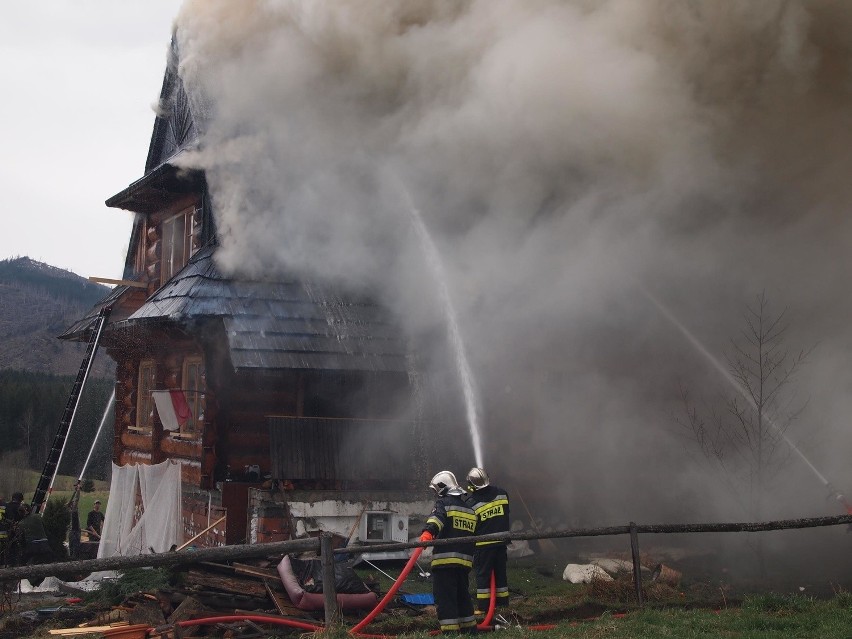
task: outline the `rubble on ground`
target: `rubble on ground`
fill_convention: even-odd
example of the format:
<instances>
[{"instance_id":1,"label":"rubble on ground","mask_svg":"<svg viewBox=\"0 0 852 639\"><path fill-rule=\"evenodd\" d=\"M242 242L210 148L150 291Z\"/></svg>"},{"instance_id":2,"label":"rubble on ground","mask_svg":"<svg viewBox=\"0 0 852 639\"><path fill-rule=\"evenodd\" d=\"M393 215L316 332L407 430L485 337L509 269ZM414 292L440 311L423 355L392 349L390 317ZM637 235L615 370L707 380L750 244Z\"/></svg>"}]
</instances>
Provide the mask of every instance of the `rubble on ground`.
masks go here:
<instances>
[{"instance_id":1,"label":"rubble on ground","mask_svg":"<svg viewBox=\"0 0 852 639\"><path fill-rule=\"evenodd\" d=\"M130 638L138 627L148 632L137 636L168 638L202 636L227 636L235 639L271 635L273 626L267 624L261 636L257 624L249 621L230 622L205 626L184 625L176 635L176 626L179 622L210 617L247 615L283 618L311 624L323 625L323 611L310 612L297 608L290 600L276 568L277 560L260 560L253 563L221 563L203 562L171 571L172 578L168 585L128 594L117 604L85 605L79 597L74 605L63 605L18 613L14 622L7 628L8 618L0 629L0 637L22 625L56 626L48 632L56 636L79 636L97 632L106 637L120 635L117 629L123 629ZM31 593L55 593L69 590L67 585L54 578L48 578L42 587L35 589L23 579L24 587ZM367 583L372 589L378 585Z\"/></svg>"}]
</instances>

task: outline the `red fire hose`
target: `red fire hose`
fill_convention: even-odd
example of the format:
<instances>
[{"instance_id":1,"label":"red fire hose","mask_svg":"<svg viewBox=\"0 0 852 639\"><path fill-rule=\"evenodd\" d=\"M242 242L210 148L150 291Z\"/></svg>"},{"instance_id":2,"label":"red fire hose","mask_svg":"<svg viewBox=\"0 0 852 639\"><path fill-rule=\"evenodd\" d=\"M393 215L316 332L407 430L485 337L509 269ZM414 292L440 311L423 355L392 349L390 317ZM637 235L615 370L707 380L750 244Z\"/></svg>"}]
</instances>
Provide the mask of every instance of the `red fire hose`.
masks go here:
<instances>
[{"instance_id":1,"label":"red fire hose","mask_svg":"<svg viewBox=\"0 0 852 639\"><path fill-rule=\"evenodd\" d=\"M490 591L489 606L485 618L481 624L477 625L477 630L486 630L491 629L491 623L496 607L496 578L495 573L492 569L490 580Z\"/></svg>"},{"instance_id":2,"label":"red fire hose","mask_svg":"<svg viewBox=\"0 0 852 639\"><path fill-rule=\"evenodd\" d=\"M324 626L309 623L295 620L261 615L232 615L209 617L180 621L176 625L183 627L198 625L211 625L219 623L231 623L241 621L247 621L292 627L313 632L322 631ZM412 569L424 548L416 548L400 575L388 592L372 611L360 622L348 631L361 639L385 639L389 635L382 635L364 634L359 632L364 628L379 614L390 601L399 589ZM496 578L492 570L491 579L491 590L488 610L484 621L477 626L477 630L494 630L491 624L496 606ZM547 630L555 626L549 625L527 627L531 630ZM439 634L439 630L429 634Z\"/></svg>"},{"instance_id":3,"label":"red fire hose","mask_svg":"<svg viewBox=\"0 0 852 639\"><path fill-rule=\"evenodd\" d=\"M393 585L383 598L371 612L360 622L350 630L350 634L357 634L370 623L381 612L394 596L401 586L405 579L411 571L423 551L423 547L417 547L414 551L405 566L402 572Z\"/></svg>"}]
</instances>

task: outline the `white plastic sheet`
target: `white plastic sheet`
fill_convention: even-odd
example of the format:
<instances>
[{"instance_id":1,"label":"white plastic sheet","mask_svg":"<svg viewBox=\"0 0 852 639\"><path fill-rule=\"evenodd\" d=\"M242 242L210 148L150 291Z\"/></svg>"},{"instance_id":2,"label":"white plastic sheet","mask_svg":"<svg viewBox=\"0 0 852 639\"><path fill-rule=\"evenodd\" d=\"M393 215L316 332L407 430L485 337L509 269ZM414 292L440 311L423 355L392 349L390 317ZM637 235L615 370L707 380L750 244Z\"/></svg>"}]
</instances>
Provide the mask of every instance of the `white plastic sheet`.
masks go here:
<instances>
[{"instance_id":1,"label":"white plastic sheet","mask_svg":"<svg viewBox=\"0 0 852 639\"><path fill-rule=\"evenodd\" d=\"M154 400L160 420L163 426L164 430L175 431L180 431L180 424L174 408L171 395L168 390L152 391L151 394Z\"/></svg>"},{"instance_id":2,"label":"white plastic sheet","mask_svg":"<svg viewBox=\"0 0 852 639\"><path fill-rule=\"evenodd\" d=\"M113 464L110 494L98 554L99 558L121 555L126 556L168 551L173 545L179 544L182 536L181 509L181 479L180 464L171 460L155 465L129 465L120 467Z\"/></svg>"},{"instance_id":3,"label":"white plastic sheet","mask_svg":"<svg viewBox=\"0 0 852 639\"><path fill-rule=\"evenodd\" d=\"M597 565L591 564L568 564L563 572L563 580L576 584L589 583L593 580L613 581L613 578Z\"/></svg>"}]
</instances>

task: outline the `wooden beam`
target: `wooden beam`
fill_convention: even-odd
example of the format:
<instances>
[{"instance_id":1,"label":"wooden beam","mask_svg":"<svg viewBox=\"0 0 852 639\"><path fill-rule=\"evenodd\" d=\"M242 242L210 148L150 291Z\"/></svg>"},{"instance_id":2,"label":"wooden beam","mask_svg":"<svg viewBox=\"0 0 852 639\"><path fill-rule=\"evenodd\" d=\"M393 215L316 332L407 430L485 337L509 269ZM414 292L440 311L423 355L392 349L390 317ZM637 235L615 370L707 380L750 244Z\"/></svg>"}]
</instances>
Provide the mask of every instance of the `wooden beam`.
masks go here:
<instances>
[{"instance_id":1,"label":"wooden beam","mask_svg":"<svg viewBox=\"0 0 852 639\"><path fill-rule=\"evenodd\" d=\"M330 634L330 629L340 622L340 616L337 603L336 582L335 578L334 559L332 548L332 534L325 532L320 537L321 558L323 587L325 628Z\"/></svg>"},{"instance_id":2,"label":"wooden beam","mask_svg":"<svg viewBox=\"0 0 852 639\"><path fill-rule=\"evenodd\" d=\"M189 540L185 542L176 548L177 551L183 550L185 548L190 545L217 525L221 523L226 519L227 515L225 515L208 526L203 530Z\"/></svg>"},{"instance_id":3,"label":"wooden beam","mask_svg":"<svg viewBox=\"0 0 852 639\"><path fill-rule=\"evenodd\" d=\"M209 572L191 569L187 573L187 582L196 585L223 591L227 593L245 595L265 599L267 592L263 584L254 579L221 575L216 575Z\"/></svg>"},{"instance_id":4,"label":"wooden beam","mask_svg":"<svg viewBox=\"0 0 852 639\"><path fill-rule=\"evenodd\" d=\"M163 566L189 565L205 561L224 561L264 557L303 551L318 551L320 544L317 538L301 539L259 544L229 546L214 548L203 548L188 552L168 552L124 557L120 556L89 560L67 561L58 563L0 568L0 582L25 578L45 577L68 572L75 574L103 570L120 570L148 566L158 567Z\"/></svg>"},{"instance_id":5,"label":"wooden beam","mask_svg":"<svg viewBox=\"0 0 852 639\"><path fill-rule=\"evenodd\" d=\"M217 562L274 556L294 552L320 550L320 540L315 537L277 542L198 549L191 552L169 552L128 557L114 557L90 560L68 561L59 563L0 568L0 582L24 578L45 577L67 572L78 573L106 570L119 570L147 566L189 565L207 561ZM774 530L799 529L852 524L852 514L839 516L756 522L635 525L636 533L649 534L747 532L751 533ZM466 544L481 541L497 541L569 538L631 534L630 525L585 529L571 529L548 532L495 533L466 537ZM354 554L398 550L429 546L438 547L458 543L454 538L403 543L361 544L332 550L333 554Z\"/></svg>"},{"instance_id":6,"label":"wooden beam","mask_svg":"<svg viewBox=\"0 0 852 639\"><path fill-rule=\"evenodd\" d=\"M300 610L293 606L286 594L276 592L268 580L264 578L263 582L270 598L274 603L277 610L284 616L294 618L309 619L313 621L312 617L304 611ZM280 577L277 582L280 586Z\"/></svg>"},{"instance_id":7,"label":"wooden beam","mask_svg":"<svg viewBox=\"0 0 852 639\"><path fill-rule=\"evenodd\" d=\"M270 568L265 568L238 563L234 562L231 566L236 573L256 577L263 579L269 579L277 581L280 579L277 570Z\"/></svg>"},{"instance_id":8,"label":"wooden beam","mask_svg":"<svg viewBox=\"0 0 852 639\"><path fill-rule=\"evenodd\" d=\"M130 624L126 620L105 625L89 626L79 626L75 628L53 629L49 630L49 634L54 635L67 636L86 635L84 634L101 633L118 628L129 628ZM144 624L138 624L140 627Z\"/></svg>"},{"instance_id":9,"label":"wooden beam","mask_svg":"<svg viewBox=\"0 0 852 639\"><path fill-rule=\"evenodd\" d=\"M91 276L87 279L92 282L106 284L126 286L133 288L138 288L142 289L147 288L148 285L144 283L136 281L121 279L115 279Z\"/></svg>"}]
</instances>

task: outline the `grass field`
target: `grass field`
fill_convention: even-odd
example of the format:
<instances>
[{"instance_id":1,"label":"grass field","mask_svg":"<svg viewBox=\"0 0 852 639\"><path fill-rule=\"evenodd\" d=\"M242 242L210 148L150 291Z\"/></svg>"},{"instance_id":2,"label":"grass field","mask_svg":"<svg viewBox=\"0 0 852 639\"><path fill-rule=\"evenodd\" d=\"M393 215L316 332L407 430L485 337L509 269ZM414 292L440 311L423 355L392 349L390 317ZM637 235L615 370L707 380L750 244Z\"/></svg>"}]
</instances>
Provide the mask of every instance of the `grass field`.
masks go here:
<instances>
[{"instance_id":1,"label":"grass field","mask_svg":"<svg viewBox=\"0 0 852 639\"><path fill-rule=\"evenodd\" d=\"M94 480L95 491L81 493L78 511L80 513L81 523L84 527L87 514L92 508L94 501L98 499L101 501L101 512L106 511L109 494L109 485L106 481ZM60 475L56 477L50 499L57 499L66 502L71 498L77 477ZM21 477L21 490L24 494L24 500L28 504L39 481L40 473L32 470L20 471Z\"/></svg>"},{"instance_id":2,"label":"grass field","mask_svg":"<svg viewBox=\"0 0 852 639\"><path fill-rule=\"evenodd\" d=\"M510 606L500 611L511 624L499 633L507 637L525 637L592 639L649 639L664 638L707 639L721 637L728 639L773 639L782 637L852 639L852 596L833 581L815 597L802 594L795 588L775 588L765 583L766 590L735 590L719 579L713 580L684 569L691 577L676 587L648 582L644 585L646 604L641 608L636 605L631 576L626 575L611 582L594 582L590 584L571 584L560 579L564 558L533 556L509 563ZM368 632L424 639L438 627L434 608L397 605L388 609L369 627ZM376 584L383 593L387 591L402 568L402 562L383 562L375 566L362 563L355 570L364 581ZM402 593L431 593L431 580L419 573L430 570L425 559L410 575L401 589ZM109 491L106 482L96 482L96 491L81 494L79 510L83 525L95 499L100 499L105 512ZM70 498L75 477L59 477L52 498L66 501ZM363 615L344 616L344 627L352 627ZM26 479L35 485L39 474L34 472Z\"/></svg>"},{"instance_id":3,"label":"grass field","mask_svg":"<svg viewBox=\"0 0 852 639\"><path fill-rule=\"evenodd\" d=\"M78 509L80 516L81 524L84 528L87 514L91 511L94 501L98 499L101 501L101 512L105 513L109 494L109 490L99 491L98 490L88 493L81 493ZM71 499L73 491L54 491L51 496L51 499L61 499L64 503Z\"/></svg>"},{"instance_id":4,"label":"grass field","mask_svg":"<svg viewBox=\"0 0 852 639\"><path fill-rule=\"evenodd\" d=\"M720 610L663 608L632 612L621 617L605 614L594 621L582 622L564 622L541 636L586 639L605 637L609 639L653 639L667 637L706 639L722 637L733 639L767 639L781 637L848 639L852 634L852 598L845 593L827 601L819 601L801 596L786 597L775 595L753 596L747 597L741 608ZM508 634L531 637L531 633L515 631Z\"/></svg>"},{"instance_id":5,"label":"grass field","mask_svg":"<svg viewBox=\"0 0 852 639\"><path fill-rule=\"evenodd\" d=\"M792 597L756 596L747 598L741 608L722 610L661 608L620 614L604 613L594 620L557 622L552 629L545 630L528 625L501 630L498 636L551 639L661 639L666 638L689 639L775 639L779 638L826 639L849 639L852 635L852 598L846 595L838 595L833 600L819 601L799 596ZM401 637L429 637L427 629L414 632L402 632Z\"/></svg>"},{"instance_id":6,"label":"grass field","mask_svg":"<svg viewBox=\"0 0 852 639\"><path fill-rule=\"evenodd\" d=\"M631 578L627 575L613 582L594 582L590 584L573 584L563 581L535 558L513 561L509 564L510 606L500 611L513 626L501 631L500 636L593 639L646 639L670 637L696 639L723 637L737 639L764 639L784 637L851 639L852 635L852 594L840 590L832 597L818 599L798 594L771 593L747 595L740 599L727 599L719 588L697 583L675 588L659 584L645 583L646 605L640 609L635 603ZM398 607L388 611L381 620L372 624L369 631L424 638L438 625L433 608ZM431 582L414 569L403 586L402 592L418 593L431 591ZM362 564L355 570L367 582L376 581L384 592L392 581L372 566ZM393 577L399 574L400 566L377 566ZM544 631L536 626L556 626ZM428 562L421 562L421 566L428 571Z\"/></svg>"},{"instance_id":7,"label":"grass field","mask_svg":"<svg viewBox=\"0 0 852 639\"><path fill-rule=\"evenodd\" d=\"M685 581L676 587L645 580L644 586L646 604L641 608L636 604L631 576L627 574L610 581L596 581L589 584L573 584L563 581L554 558L533 556L509 562L510 603L500 611L510 624L496 634L508 637L540 637L544 639L649 639L666 638L709 639L719 637L730 639L773 639L782 637L852 639L852 595L837 585L820 599L794 591L735 595L718 582ZM438 627L434 606L408 606L395 602L367 628L368 633L425 639ZM120 602L125 596L163 587L152 582L182 581L186 576L169 574L167 570L127 571L125 579L115 583L110 601L92 595L105 610ZM376 565L360 564L355 570L363 580L386 592L401 572L403 562L382 562ZM402 586L401 593L431 593L431 580L424 573L429 570L428 561L421 561ZM344 614L343 629L326 634L331 639L343 639L350 636L344 631L363 619L364 611ZM48 637L43 629L36 634L16 636ZM270 627L269 636L277 636Z\"/></svg>"}]
</instances>

